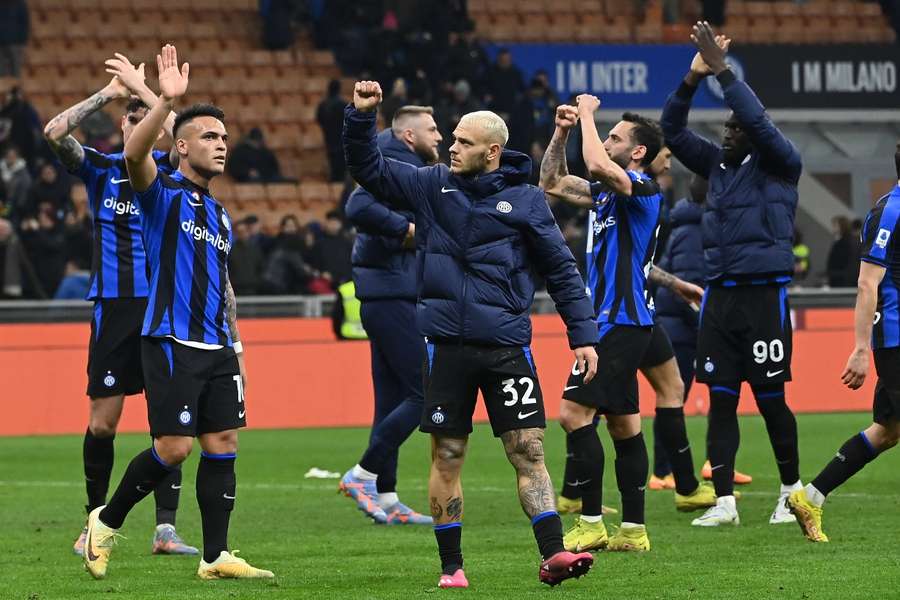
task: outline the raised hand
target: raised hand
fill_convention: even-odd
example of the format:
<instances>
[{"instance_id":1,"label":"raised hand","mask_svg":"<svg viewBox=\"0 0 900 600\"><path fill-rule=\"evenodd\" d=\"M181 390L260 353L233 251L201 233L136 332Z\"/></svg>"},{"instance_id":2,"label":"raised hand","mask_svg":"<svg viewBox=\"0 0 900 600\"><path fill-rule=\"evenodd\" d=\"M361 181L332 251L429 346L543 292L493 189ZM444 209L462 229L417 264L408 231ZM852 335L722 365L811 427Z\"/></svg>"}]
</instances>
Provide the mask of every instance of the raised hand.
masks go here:
<instances>
[{"instance_id":1,"label":"raised hand","mask_svg":"<svg viewBox=\"0 0 900 600\"><path fill-rule=\"evenodd\" d=\"M144 62L135 67L127 57L119 53L115 53L115 57L105 61L106 68L106 72L114 75L116 80L122 84L127 88L126 93L137 94L144 85Z\"/></svg>"},{"instance_id":2,"label":"raised hand","mask_svg":"<svg viewBox=\"0 0 900 600\"><path fill-rule=\"evenodd\" d=\"M586 94L582 94L576 97L577 106L577 110L580 117L591 116L600 107L601 103L600 99L594 95Z\"/></svg>"},{"instance_id":3,"label":"raised hand","mask_svg":"<svg viewBox=\"0 0 900 600\"><path fill-rule=\"evenodd\" d=\"M578 110L576 107L569 105L559 105L556 110L555 125L562 130L569 130L577 124L578 118Z\"/></svg>"},{"instance_id":4,"label":"raised hand","mask_svg":"<svg viewBox=\"0 0 900 600\"><path fill-rule=\"evenodd\" d=\"M189 63L183 63L179 71L177 53L175 46L168 44L161 49L161 54L157 55L157 63L159 75L159 81L160 95L167 100L172 100L180 97L184 95L188 87L189 67Z\"/></svg>"},{"instance_id":5,"label":"raised hand","mask_svg":"<svg viewBox=\"0 0 900 600\"><path fill-rule=\"evenodd\" d=\"M725 59L731 40L723 35L715 35L709 23L704 21L696 23L693 27L693 31L690 37L692 41L698 49L698 53L694 57L691 64L691 72L699 76L704 77L714 73L718 73L728 67Z\"/></svg>"},{"instance_id":6,"label":"raised hand","mask_svg":"<svg viewBox=\"0 0 900 600\"><path fill-rule=\"evenodd\" d=\"M355 84L353 101L356 109L363 112L370 112L376 110L378 105L381 103L383 95L379 82L369 81L360 81Z\"/></svg>"}]
</instances>

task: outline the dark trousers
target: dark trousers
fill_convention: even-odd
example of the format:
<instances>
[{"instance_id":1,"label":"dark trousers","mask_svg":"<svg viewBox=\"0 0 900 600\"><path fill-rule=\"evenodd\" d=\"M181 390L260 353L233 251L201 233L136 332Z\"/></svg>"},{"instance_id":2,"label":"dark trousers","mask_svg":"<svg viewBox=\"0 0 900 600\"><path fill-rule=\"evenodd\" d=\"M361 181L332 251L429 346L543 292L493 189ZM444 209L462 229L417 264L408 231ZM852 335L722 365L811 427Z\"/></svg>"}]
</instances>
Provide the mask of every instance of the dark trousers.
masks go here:
<instances>
[{"instance_id":1,"label":"dark trousers","mask_svg":"<svg viewBox=\"0 0 900 600\"><path fill-rule=\"evenodd\" d=\"M416 305L414 301L396 300L362 301L361 320L370 340L375 408L369 447L364 457L364 468L377 463L378 487L379 492L393 491L396 484L397 463L399 447L419 425L424 402L422 366L424 354L424 339L418 332L416 325Z\"/></svg>"}]
</instances>

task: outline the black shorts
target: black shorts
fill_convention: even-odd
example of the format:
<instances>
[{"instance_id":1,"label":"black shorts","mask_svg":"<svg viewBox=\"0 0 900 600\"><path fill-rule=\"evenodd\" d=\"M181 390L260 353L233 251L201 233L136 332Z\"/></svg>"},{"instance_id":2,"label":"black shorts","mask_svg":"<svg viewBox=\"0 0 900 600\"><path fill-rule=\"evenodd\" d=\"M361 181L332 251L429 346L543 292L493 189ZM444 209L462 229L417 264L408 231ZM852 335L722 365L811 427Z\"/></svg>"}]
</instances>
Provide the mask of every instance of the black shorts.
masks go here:
<instances>
[{"instance_id":1,"label":"black shorts","mask_svg":"<svg viewBox=\"0 0 900 600\"><path fill-rule=\"evenodd\" d=\"M542 394L530 348L526 347L494 347L444 343L433 343L429 341L426 345L426 354L423 367L425 403L420 426L420 431L455 437L466 437L472 430L472 416L476 406L478 390L482 393L494 435L498 437L507 431L529 428L544 428L546 424Z\"/></svg>"},{"instance_id":2,"label":"black shorts","mask_svg":"<svg viewBox=\"0 0 900 600\"><path fill-rule=\"evenodd\" d=\"M621 326L617 325L610 328L602 335L599 343L595 346L598 356L598 368L595 377L587 384L583 383L583 375L578 373L576 362L571 371L563 394L563 398L597 410L598 414L626 415L639 413L639 406L637 373L647 352L652 335L652 327Z\"/></svg>"},{"instance_id":3,"label":"black shorts","mask_svg":"<svg viewBox=\"0 0 900 600\"><path fill-rule=\"evenodd\" d=\"M675 356L671 341L667 333L663 327L657 324L653 326L650 342L639 366L640 369L652 368L663 364L674 358Z\"/></svg>"},{"instance_id":4,"label":"black shorts","mask_svg":"<svg viewBox=\"0 0 900 600\"><path fill-rule=\"evenodd\" d=\"M87 395L92 398L101 398L122 395L131 395L140 393L144 388L144 381L141 360L141 331L147 302L147 298L121 298L117 299L99 299L95 302L91 330L87 370L88 380Z\"/></svg>"},{"instance_id":5,"label":"black shorts","mask_svg":"<svg viewBox=\"0 0 900 600\"><path fill-rule=\"evenodd\" d=\"M745 381L753 384L781 383L791 380L792 327L786 287L775 285L748 285L733 287L711 287L707 289L701 310L696 359L696 378L699 383L724 384Z\"/></svg>"},{"instance_id":6,"label":"black shorts","mask_svg":"<svg viewBox=\"0 0 900 600\"><path fill-rule=\"evenodd\" d=\"M875 366L878 377L874 393L873 406L873 421L887 427L890 421L900 420L900 347L874 349L873 351Z\"/></svg>"},{"instance_id":7,"label":"black shorts","mask_svg":"<svg viewBox=\"0 0 900 600\"><path fill-rule=\"evenodd\" d=\"M213 350L196 349L165 338L142 337L142 359L146 381L146 391L150 432L154 437L164 435L193 436L239 428L246 425L243 389L237 356L231 347Z\"/></svg>"}]
</instances>

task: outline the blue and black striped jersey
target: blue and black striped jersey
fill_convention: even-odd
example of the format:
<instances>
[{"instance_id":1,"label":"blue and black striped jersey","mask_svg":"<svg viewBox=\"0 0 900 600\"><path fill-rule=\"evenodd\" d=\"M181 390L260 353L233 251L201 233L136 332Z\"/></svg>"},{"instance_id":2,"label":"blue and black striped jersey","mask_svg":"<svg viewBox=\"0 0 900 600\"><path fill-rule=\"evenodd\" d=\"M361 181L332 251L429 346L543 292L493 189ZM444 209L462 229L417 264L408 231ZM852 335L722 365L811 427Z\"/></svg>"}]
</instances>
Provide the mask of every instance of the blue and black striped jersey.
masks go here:
<instances>
[{"instance_id":1,"label":"blue and black striped jersey","mask_svg":"<svg viewBox=\"0 0 900 600\"><path fill-rule=\"evenodd\" d=\"M227 259L233 243L231 222L225 209L210 195L209 191L194 184L177 171L168 175L161 171L147 191L134 194L142 216L143 237L150 271L150 294L141 335L156 337L171 337L181 341L232 347L232 340L226 320L225 299L227 280Z\"/></svg>"},{"instance_id":2,"label":"blue and black striped jersey","mask_svg":"<svg viewBox=\"0 0 900 600\"><path fill-rule=\"evenodd\" d=\"M900 293L900 254L897 250L895 235L900 214L900 184L887 195L881 198L867 215L861 234L861 251L860 260L876 264L885 268L886 272L878 289L878 298L872 338L872 349L895 347L900 346Z\"/></svg>"},{"instance_id":3,"label":"blue and black striped jersey","mask_svg":"<svg viewBox=\"0 0 900 600\"><path fill-rule=\"evenodd\" d=\"M652 326L654 321L653 301L646 289L646 280L652 265L660 223L662 198L658 185L646 174L628 171L632 183L632 196L626 197L612 192L603 184L598 182L590 183L594 206L589 212L586 256L586 291L592 299L597 323L639 326Z\"/></svg>"},{"instance_id":4,"label":"blue and black striped jersey","mask_svg":"<svg viewBox=\"0 0 900 600\"><path fill-rule=\"evenodd\" d=\"M103 154L90 147L84 147L84 159L76 174L85 184L93 223L93 247L90 284L87 299L147 297L149 292L146 259L142 240L139 209L133 201L133 194L122 153ZM153 156L162 172L171 172L167 153L155 150Z\"/></svg>"}]
</instances>

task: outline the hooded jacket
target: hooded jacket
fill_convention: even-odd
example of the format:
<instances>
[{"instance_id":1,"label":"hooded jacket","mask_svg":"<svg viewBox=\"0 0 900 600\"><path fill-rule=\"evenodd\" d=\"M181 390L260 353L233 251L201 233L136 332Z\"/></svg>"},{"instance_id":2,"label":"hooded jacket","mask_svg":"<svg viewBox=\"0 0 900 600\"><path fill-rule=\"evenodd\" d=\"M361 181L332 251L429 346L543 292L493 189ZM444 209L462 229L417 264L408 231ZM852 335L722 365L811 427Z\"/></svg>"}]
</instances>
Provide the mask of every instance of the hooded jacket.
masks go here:
<instances>
[{"instance_id":1,"label":"hooded jacket","mask_svg":"<svg viewBox=\"0 0 900 600\"><path fill-rule=\"evenodd\" d=\"M542 190L525 183L531 172L531 158L518 152L503 151L499 169L473 177L453 175L445 164L419 168L383 157L376 143L374 112L359 112L351 105L345 109L343 140L347 165L352 177L373 195L415 212L419 253L417 321L422 334L433 339L494 346L529 346L532 332L529 314L536 285L536 275L543 277L559 312L566 324L570 348L591 345L597 342L597 325L576 264L549 209Z\"/></svg>"}]
</instances>

